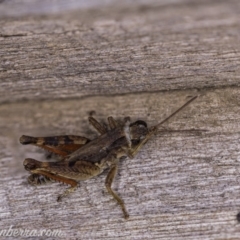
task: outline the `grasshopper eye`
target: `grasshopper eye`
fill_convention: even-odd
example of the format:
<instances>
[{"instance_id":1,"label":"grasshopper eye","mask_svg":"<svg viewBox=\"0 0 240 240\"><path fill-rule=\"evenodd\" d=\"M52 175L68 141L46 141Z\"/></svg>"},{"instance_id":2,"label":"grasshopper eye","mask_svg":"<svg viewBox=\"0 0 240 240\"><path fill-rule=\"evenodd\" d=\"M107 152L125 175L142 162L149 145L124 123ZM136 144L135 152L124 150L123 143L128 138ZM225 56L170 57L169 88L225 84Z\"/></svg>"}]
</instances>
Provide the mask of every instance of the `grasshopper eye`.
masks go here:
<instances>
[{"instance_id":1,"label":"grasshopper eye","mask_svg":"<svg viewBox=\"0 0 240 240\"><path fill-rule=\"evenodd\" d=\"M146 134L147 134L148 130L146 122L142 121L143 120L139 120L135 122L134 123L130 124L131 134L131 138L133 145L140 141L141 139L145 138Z\"/></svg>"},{"instance_id":2,"label":"grasshopper eye","mask_svg":"<svg viewBox=\"0 0 240 240\"><path fill-rule=\"evenodd\" d=\"M132 144L133 145L138 145L140 143L140 139L133 139L131 140Z\"/></svg>"},{"instance_id":3,"label":"grasshopper eye","mask_svg":"<svg viewBox=\"0 0 240 240\"><path fill-rule=\"evenodd\" d=\"M137 120L136 122L130 124L130 127L135 126L133 125L140 126L145 126L143 127L147 128L147 123L145 121L141 120Z\"/></svg>"}]
</instances>

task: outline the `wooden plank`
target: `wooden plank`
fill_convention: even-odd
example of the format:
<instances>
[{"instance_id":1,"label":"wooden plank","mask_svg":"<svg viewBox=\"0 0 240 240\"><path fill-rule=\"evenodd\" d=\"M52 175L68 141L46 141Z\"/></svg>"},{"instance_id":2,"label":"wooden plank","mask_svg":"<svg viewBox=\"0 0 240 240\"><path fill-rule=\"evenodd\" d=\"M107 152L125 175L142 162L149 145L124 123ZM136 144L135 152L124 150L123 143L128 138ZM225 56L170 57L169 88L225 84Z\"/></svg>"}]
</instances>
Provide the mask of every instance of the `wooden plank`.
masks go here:
<instances>
[{"instance_id":1,"label":"wooden plank","mask_svg":"<svg viewBox=\"0 0 240 240\"><path fill-rule=\"evenodd\" d=\"M66 187L56 183L49 185L34 187L28 185L26 179L28 173L23 170L22 163L24 158L31 157L41 160L45 159L44 153L35 147L19 145L18 140L22 134L41 136L56 134L77 134L92 137L96 136L87 123L88 111L92 110L96 111L95 117L103 121L107 116L122 117L130 115L133 121L140 118L153 125L165 117L186 101L186 97L197 93L192 91L181 91L161 93L129 94L124 96L90 97L85 99L45 101L20 103L4 104L0 106L1 184L2 188L0 193L2 201L0 215L1 220L0 225L4 229L11 225L15 228L32 229L61 229L68 238L93 239L109 238L130 239L171 239L175 237L184 239L238 239L240 227L235 219L240 206L239 193L239 138L240 134L239 121L239 89L228 88L217 90L209 90L200 94L199 99L164 126L173 129L208 129L200 134L184 132L168 133L159 133L147 143L135 159L121 162L119 173L114 183L114 187L125 201L130 217L128 221L124 220L120 208L107 192L104 186L105 173L98 177L81 183L76 192L59 204L56 200L58 194L64 191Z\"/></svg>"},{"instance_id":2,"label":"wooden plank","mask_svg":"<svg viewBox=\"0 0 240 240\"><path fill-rule=\"evenodd\" d=\"M1 17L0 48L1 61L0 70L0 185L0 236L10 228L16 230L36 230L38 234L43 230L62 230L62 239L165 239L239 239L240 226L235 217L240 210L239 161L240 118L239 109L240 96L239 79L239 1L178 1L130 5L125 3L98 9L84 9L73 12L63 12L58 15L10 17ZM114 188L124 200L130 215L130 220L124 220L120 208L104 188L105 173L96 178L81 182L79 188L70 196L58 204L56 197L68 187L57 183L35 187L29 186L26 180L28 173L23 169L22 162L27 157L45 161L46 155L41 150L32 146L21 146L18 141L22 134L37 136L68 134L77 134L92 138L96 137L96 133L89 125L87 119L90 113L95 111L94 116L104 122L109 115L119 118L131 116L132 120L143 119L151 126L162 120L186 101L188 96L199 95L198 99L164 126L173 130L196 129L206 129L208 132L160 132L147 143L135 159L122 161L119 168L119 173L114 182Z\"/></svg>"},{"instance_id":3,"label":"wooden plank","mask_svg":"<svg viewBox=\"0 0 240 240\"><path fill-rule=\"evenodd\" d=\"M90 9L54 16L13 18L0 20L1 30L0 37L1 41L0 94L0 102L5 102L31 99L50 99L137 92L216 87L231 86L239 86L239 64L240 60L239 51L239 23L240 5L239 1L213 1L207 2L190 4L186 3L162 6L148 5L144 7L141 5L125 7L109 7L98 10Z\"/></svg>"}]
</instances>

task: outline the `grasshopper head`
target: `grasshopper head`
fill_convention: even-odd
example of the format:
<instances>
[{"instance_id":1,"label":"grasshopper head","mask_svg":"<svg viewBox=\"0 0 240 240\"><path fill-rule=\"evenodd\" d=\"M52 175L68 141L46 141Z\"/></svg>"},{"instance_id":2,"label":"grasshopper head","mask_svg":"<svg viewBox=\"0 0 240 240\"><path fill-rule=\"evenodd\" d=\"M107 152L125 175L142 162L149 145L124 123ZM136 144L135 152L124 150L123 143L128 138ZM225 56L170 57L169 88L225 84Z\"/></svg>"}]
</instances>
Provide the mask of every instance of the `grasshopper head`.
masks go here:
<instances>
[{"instance_id":1,"label":"grasshopper head","mask_svg":"<svg viewBox=\"0 0 240 240\"><path fill-rule=\"evenodd\" d=\"M148 133L147 123L141 120L137 120L136 122L130 124L130 128L131 140L133 144L138 144L141 140L145 138Z\"/></svg>"}]
</instances>

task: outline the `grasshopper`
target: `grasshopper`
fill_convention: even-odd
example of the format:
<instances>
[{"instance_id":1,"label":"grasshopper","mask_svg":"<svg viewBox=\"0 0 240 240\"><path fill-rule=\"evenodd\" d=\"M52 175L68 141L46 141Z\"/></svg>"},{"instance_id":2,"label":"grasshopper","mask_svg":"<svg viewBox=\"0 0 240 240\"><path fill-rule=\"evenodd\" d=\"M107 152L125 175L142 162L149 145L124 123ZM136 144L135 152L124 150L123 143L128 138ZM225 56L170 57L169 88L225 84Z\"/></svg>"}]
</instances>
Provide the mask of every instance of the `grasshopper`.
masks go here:
<instances>
[{"instance_id":1,"label":"grasshopper","mask_svg":"<svg viewBox=\"0 0 240 240\"><path fill-rule=\"evenodd\" d=\"M32 174L28 177L28 182L33 185L37 185L45 183L49 181L57 181L65 183L71 186L62 194L58 196L57 201L59 201L76 189L79 181L88 179L96 176L102 173L105 169L109 169L105 182L105 185L108 191L118 203L121 207L126 220L129 216L123 201L112 189L111 186L114 178L117 173L119 160L128 157L133 159L145 143L156 133L160 126L171 118L197 98L197 95L188 101L182 106L165 119L156 125L148 128L146 122L140 120L130 123L130 118L128 117L121 123L117 121L112 117L108 117L109 129L92 117L89 117L89 122L100 134L100 136L92 140L82 136L70 135L47 137L34 137L23 135L20 139L20 143L24 145L31 144L42 148L61 157L56 162L43 162L28 158L24 160L23 164L26 170Z\"/></svg>"}]
</instances>

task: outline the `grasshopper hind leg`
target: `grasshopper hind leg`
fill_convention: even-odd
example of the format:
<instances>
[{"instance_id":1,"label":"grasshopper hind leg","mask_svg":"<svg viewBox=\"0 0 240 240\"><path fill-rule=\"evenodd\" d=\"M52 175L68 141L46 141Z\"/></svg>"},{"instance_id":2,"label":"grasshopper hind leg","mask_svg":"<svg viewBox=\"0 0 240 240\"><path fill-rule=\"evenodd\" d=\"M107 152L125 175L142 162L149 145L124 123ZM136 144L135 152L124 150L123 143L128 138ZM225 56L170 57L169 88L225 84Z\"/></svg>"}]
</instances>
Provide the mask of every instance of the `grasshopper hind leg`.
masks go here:
<instances>
[{"instance_id":1,"label":"grasshopper hind leg","mask_svg":"<svg viewBox=\"0 0 240 240\"><path fill-rule=\"evenodd\" d=\"M72 186L64 191L64 193L59 195L57 198L57 200L58 202L62 200L63 197L65 197L76 190L77 186L77 184L74 186Z\"/></svg>"},{"instance_id":2,"label":"grasshopper hind leg","mask_svg":"<svg viewBox=\"0 0 240 240\"><path fill-rule=\"evenodd\" d=\"M28 178L28 183L32 185L40 185L45 184L51 182L55 182L50 178L42 175L36 174L31 174Z\"/></svg>"},{"instance_id":3,"label":"grasshopper hind leg","mask_svg":"<svg viewBox=\"0 0 240 240\"><path fill-rule=\"evenodd\" d=\"M40 181L40 177L41 175L44 179L44 180L57 181L64 183L69 184L71 187L67 189L64 193L59 195L57 199L57 201L61 201L62 198L68 195L76 189L78 184L76 183L78 182L72 179L67 178L60 176L54 174L43 170L35 170L36 172L29 176L28 181L30 180L31 183L36 182L38 183ZM26 166L29 161L28 159L28 162L25 160L26 162ZM30 165L29 165L30 167L32 166Z\"/></svg>"},{"instance_id":4,"label":"grasshopper hind leg","mask_svg":"<svg viewBox=\"0 0 240 240\"><path fill-rule=\"evenodd\" d=\"M28 183L32 185L40 185L45 184L51 182L56 182L51 178L43 175L35 174L31 174L28 178ZM57 201L61 201L63 197L65 197L71 193L77 188L77 184L75 184L69 188L66 190L65 190L63 194L61 194L57 197Z\"/></svg>"},{"instance_id":5,"label":"grasshopper hind leg","mask_svg":"<svg viewBox=\"0 0 240 240\"><path fill-rule=\"evenodd\" d=\"M55 154L61 157L64 157L70 154L80 148L86 144L91 140L87 138L82 136L72 135L50 136L52 137L34 137L23 135L19 140L21 144L25 145L29 145L29 144L37 146L44 149L45 150L51 154Z\"/></svg>"}]
</instances>

